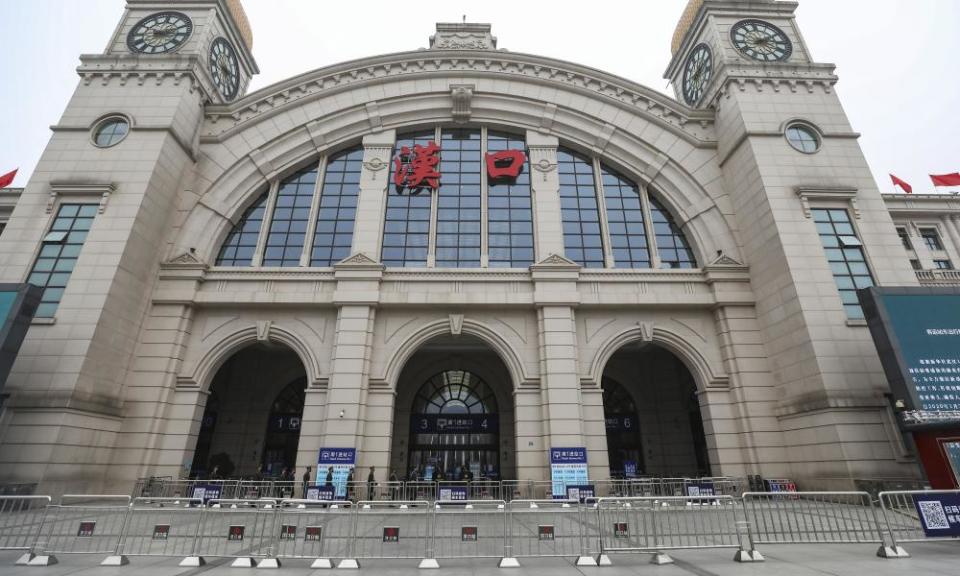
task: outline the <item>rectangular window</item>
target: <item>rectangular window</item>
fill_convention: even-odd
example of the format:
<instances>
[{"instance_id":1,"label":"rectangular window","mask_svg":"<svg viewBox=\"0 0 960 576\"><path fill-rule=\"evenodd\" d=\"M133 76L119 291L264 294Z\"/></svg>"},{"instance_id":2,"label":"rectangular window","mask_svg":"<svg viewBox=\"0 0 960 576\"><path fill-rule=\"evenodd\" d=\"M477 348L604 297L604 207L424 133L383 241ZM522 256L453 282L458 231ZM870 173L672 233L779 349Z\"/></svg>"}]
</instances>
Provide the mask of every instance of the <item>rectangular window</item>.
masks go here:
<instances>
[{"instance_id":1,"label":"rectangular window","mask_svg":"<svg viewBox=\"0 0 960 576\"><path fill-rule=\"evenodd\" d=\"M440 188L438 194L436 245L436 267L479 268L481 264L481 172L482 158L480 130L472 129L453 130L445 129L442 133L441 141Z\"/></svg>"},{"instance_id":2,"label":"rectangular window","mask_svg":"<svg viewBox=\"0 0 960 576\"><path fill-rule=\"evenodd\" d=\"M651 264L649 247L647 241L639 188L627 179L601 166L601 176L611 245L615 266L619 268L649 268Z\"/></svg>"},{"instance_id":3,"label":"rectangular window","mask_svg":"<svg viewBox=\"0 0 960 576\"><path fill-rule=\"evenodd\" d=\"M331 266L349 256L352 243L359 193L364 148L358 147L339 154L331 158L326 167L321 190L311 253L310 266Z\"/></svg>"},{"instance_id":4,"label":"rectangular window","mask_svg":"<svg viewBox=\"0 0 960 576\"><path fill-rule=\"evenodd\" d=\"M843 209L816 209L811 212L835 280L846 313L849 319L863 319L864 316L855 290L872 286L874 282L866 261L864 251L851 222L847 211Z\"/></svg>"},{"instance_id":5,"label":"rectangular window","mask_svg":"<svg viewBox=\"0 0 960 576\"><path fill-rule=\"evenodd\" d=\"M522 171L512 182L488 182L488 231L489 267L510 267L517 268L531 266L534 258L534 238L529 166L525 164ZM490 131L488 135L487 152L494 153L507 150L526 150L524 137L497 133Z\"/></svg>"},{"instance_id":6,"label":"rectangular window","mask_svg":"<svg viewBox=\"0 0 960 576\"><path fill-rule=\"evenodd\" d=\"M906 250L913 250L913 248L906 228L899 227L896 229L903 245Z\"/></svg>"},{"instance_id":7,"label":"rectangular window","mask_svg":"<svg viewBox=\"0 0 960 576\"><path fill-rule=\"evenodd\" d=\"M936 269L945 270L953 270L953 266L950 260L938 259L939 260L934 260L934 264Z\"/></svg>"},{"instance_id":8,"label":"rectangular window","mask_svg":"<svg viewBox=\"0 0 960 576\"><path fill-rule=\"evenodd\" d=\"M41 302L36 313L36 317L49 318L53 317L62 298L65 288L79 256L98 209L98 205L62 204L48 234L44 237L39 255L28 278L28 283L44 288Z\"/></svg>"},{"instance_id":9,"label":"rectangular window","mask_svg":"<svg viewBox=\"0 0 960 576\"><path fill-rule=\"evenodd\" d=\"M943 247L936 229L928 228L920 229L920 233L923 240L928 249L932 251L942 251Z\"/></svg>"},{"instance_id":10,"label":"rectangular window","mask_svg":"<svg viewBox=\"0 0 960 576\"><path fill-rule=\"evenodd\" d=\"M911 265L914 270L921 270L922 268L919 260L915 259L911 259L910 261Z\"/></svg>"}]
</instances>

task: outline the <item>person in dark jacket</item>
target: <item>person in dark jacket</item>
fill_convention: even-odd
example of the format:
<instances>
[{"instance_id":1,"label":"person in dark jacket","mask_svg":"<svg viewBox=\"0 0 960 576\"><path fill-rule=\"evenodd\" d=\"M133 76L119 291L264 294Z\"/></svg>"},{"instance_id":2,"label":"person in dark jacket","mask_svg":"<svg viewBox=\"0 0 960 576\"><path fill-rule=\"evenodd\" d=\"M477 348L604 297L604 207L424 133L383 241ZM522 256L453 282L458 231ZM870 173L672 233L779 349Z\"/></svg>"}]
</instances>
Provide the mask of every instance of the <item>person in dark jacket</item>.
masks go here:
<instances>
[{"instance_id":1,"label":"person in dark jacket","mask_svg":"<svg viewBox=\"0 0 960 576\"><path fill-rule=\"evenodd\" d=\"M371 465L367 480L367 500L370 501L374 500L374 489L376 484L375 477L375 467Z\"/></svg>"}]
</instances>

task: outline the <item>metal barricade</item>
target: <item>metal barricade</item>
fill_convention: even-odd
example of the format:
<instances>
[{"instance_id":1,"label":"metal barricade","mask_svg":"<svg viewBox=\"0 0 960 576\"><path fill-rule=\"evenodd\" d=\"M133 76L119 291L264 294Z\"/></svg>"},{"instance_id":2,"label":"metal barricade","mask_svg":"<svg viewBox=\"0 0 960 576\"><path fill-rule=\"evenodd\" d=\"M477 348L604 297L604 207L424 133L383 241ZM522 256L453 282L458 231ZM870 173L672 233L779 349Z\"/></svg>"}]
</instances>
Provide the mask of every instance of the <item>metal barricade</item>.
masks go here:
<instances>
[{"instance_id":1,"label":"metal barricade","mask_svg":"<svg viewBox=\"0 0 960 576\"><path fill-rule=\"evenodd\" d=\"M233 496L236 498L246 500L271 499L275 499L276 495L273 492L273 481L267 480L243 480L238 483L236 492Z\"/></svg>"},{"instance_id":2,"label":"metal barricade","mask_svg":"<svg viewBox=\"0 0 960 576\"><path fill-rule=\"evenodd\" d=\"M0 496L0 550L23 550L27 552L17 560L17 565L24 565L33 558L33 548L39 539L43 529L44 518L51 500L50 496Z\"/></svg>"},{"instance_id":3,"label":"metal barricade","mask_svg":"<svg viewBox=\"0 0 960 576\"><path fill-rule=\"evenodd\" d=\"M131 498L126 495L63 495L59 504L47 506L49 513L43 523L43 528L37 545L38 551L42 550L44 560L37 562L42 564L56 562L51 557L57 554L102 554L111 556L103 563L111 564L119 544L128 512Z\"/></svg>"},{"instance_id":4,"label":"metal barricade","mask_svg":"<svg viewBox=\"0 0 960 576\"><path fill-rule=\"evenodd\" d=\"M435 504L431 545L428 551L428 557L436 559L455 558L505 558L507 523L506 505L505 501L489 500L474 500L465 502L439 503Z\"/></svg>"},{"instance_id":5,"label":"metal barricade","mask_svg":"<svg viewBox=\"0 0 960 576\"><path fill-rule=\"evenodd\" d=\"M940 494L960 496L960 490L913 490L909 491L887 491L878 493L883 521L882 525L889 538L890 548L878 550L878 555L885 557L909 557L908 553L900 547L900 543L945 540L956 540L956 536L926 536L918 507L923 510L927 526L933 525L948 530L950 526L948 515L958 515L955 510L946 510L938 500L929 499L925 501L922 497Z\"/></svg>"},{"instance_id":6,"label":"metal barricade","mask_svg":"<svg viewBox=\"0 0 960 576\"><path fill-rule=\"evenodd\" d=\"M437 483L430 481L409 481L404 483L404 493L403 500L408 501L434 501L437 497Z\"/></svg>"},{"instance_id":7,"label":"metal barricade","mask_svg":"<svg viewBox=\"0 0 960 576\"><path fill-rule=\"evenodd\" d=\"M276 500L257 500L223 499L210 501L207 507L203 509L200 527L190 558L221 557L234 558L233 566L254 566L259 558L273 558L273 553L275 512L277 504Z\"/></svg>"},{"instance_id":8,"label":"metal barricade","mask_svg":"<svg viewBox=\"0 0 960 576\"><path fill-rule=\"evenodd\" d=\"M528 500L550 500L553 496L553 482L549 480L545 480L543 481L531 481L530 486L530 490Z\"/></svg>"},{"instance_id":9,"label":"metal barricade","mask_svg":"<svg viewBox=\"0 0 960 576\"><path fill-rule=\"evenodd\" d=\"M610 554L633 553L653 553L653 563L662 564L673 562L664 551L682 549L735 548L745 550L743 538L746 525L736 500L729 496L602 498L597 502L600 534L601 560ZM750 560L760 559L747 555Z\"/></svg>"},{"instance_id":10,"label":"metal barricade","mask_svg":"<svg viewBox=\"0 0 960 576\"><path fill-rule=\"evenodd\" d=\"M421 567L427 567L428 549L430 543L434 504L423 500L415 501L380 502L364 501L357 504L355 516L350 558L340 563L339 568L356 567L356 561L366 559L421 559Z\"/></svg>"},{"instance_id":11,"label":"metal barricade","mask_svg":"<svg viewBox=\"0 0 960 576\"><path fill-rule=\"evenodd\" d=\"M333 559L350 558L355 508L351 503L342 501L294 500L284 500L279 504L274 532L276 539L275 556L282 558L313 559L312 568L333 568Z\"/></svg>"},{"instance_id":12,"label":"metal barricade","mask_svg":"<svg viewBox=\"0 0 960 576\"><path fill-rule=\"evenodd\" d=\"M501 492L501 482L492 480L473 480L468 483L468 498L471 500L499 500L503 499Z\"/></svg>"},{"instance_id":13,"label":"metal barricade","mask_svg":"<svg viewBox=\"0 0 960 576\"><path fill-rule=\"evenodd\" d=\"M501 495L502 499L508 502L515 499L520 500L526 500L533 499L533 489L534 483L530 480L504 480L500 482L501 486Z\"/></svg>"},{"instance_id":14,"label":"metal barricade","mask_svg":"<svg viewBox=\"0 0 960 576\"><path fill-rule=\"evenodd\" d=\"M754 493L748 492L743 494L743 501L746 518L751 524L752 542L758 544L821 543L882 543L882 534L875 510L867 492L832 492Z\"/></svg>"},{"instance_id":15,"label":"metal barricade","mask_svg":"<svg viewBox=\"0 0 960 576\"><path fill-rule=\"evenodd\" d=\"M690 480L686 478L661 478L657 496L669 497L686 495L686 488Z\"/></svg>"},{"instance_id":16,"label":"metal barricade","mask_svg":"<svg viewBox=\"0 0 960 576\"><path fill-rule=\"evenodd\" d=\"M748 491L749 485L746 478L716 477L708 478L701 479L705 482L713 483L714 489L715 495L724 495L736 498L740 498L744 492Z\"/></svg>"},{"instance_id":17,"label":"metal barricade","mask_svg":"<svg viewBox=\"0 0 960 576\"><path fill-rule=\"evenodd\" d=\"M575 557L579 565L596 565L589 556L589 551L586 546L586 533L579 503L574 500L513 500L508 504L507 541L507 553L505 558L511 560L524 557Z\"/></svg>"},{"instance_id":18,"label":"metal barricade","mask_svg":"<svg viewBox=\"0 0 960 576\"><path fill-rule=\"evenodd\" d=\"M199 534L204 510L202 501L185 498L136 498L130 506L129 513L116 553L117 557L138 556L163 556L186 557L193 553L195 542Z\"/></svg>"}]
</instances>

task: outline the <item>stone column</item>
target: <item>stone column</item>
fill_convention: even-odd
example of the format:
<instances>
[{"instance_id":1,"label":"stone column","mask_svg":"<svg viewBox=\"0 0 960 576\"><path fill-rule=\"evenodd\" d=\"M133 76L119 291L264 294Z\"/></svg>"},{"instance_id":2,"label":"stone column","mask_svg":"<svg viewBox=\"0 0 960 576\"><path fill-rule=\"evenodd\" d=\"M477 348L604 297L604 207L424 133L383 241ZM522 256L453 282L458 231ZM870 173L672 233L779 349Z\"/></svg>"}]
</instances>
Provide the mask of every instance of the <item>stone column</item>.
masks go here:
<instances>
[{"instance_id":1,"label":"stone column","mask_svg":"<svg viewBox=\"0 0 960 576\"><path fill-rule=\"evenodd\" d=\"M915 222L910 222L908 230L912 231L911 238L916 256L920 262L922 270L930 270L934 268L933 259L930 251L920 233L920 229Z\"/></svg>"},{"instance_id":2,"label":"stone column","mask_svg":"<svg viewBox=\"0 0 960 576\"><path fill-rule=\"evenodd\" d=\"M395 142L395 130L387 130L382 132L367 135L363 137L364 153L363 164L353 240L352 253L363 253L375 260L379 260L381 244L381 235L392 153Z\"/></svg>"},{"instance_id":3,"label":"stone column","mask_svg":"<svg viewBox=\"0 0 960 576\"><path fill-rule=\"evenodd\" d=\"M578 366L577 339L574 308L579 302L577 287L580 265L555 255L531 266L535 287L535 302L538 313L538 334L541 371L541 395L545 449L567 447L587 447L591 478L606 478L606 446L588 445L584 431L584 414ZM544 455L549 466L549 451Z\"/></svg>"},{"instance_id":4,"label":"stone column","mask_svg":"<svg viewBox=\"0 0 960 576\"><path fill-rule=\"evenodd\" d=\"M367 466L375 465L384 475L388 469L389 440L391 429L392 400L385 404L378 400L374 409L367 405L370 398L369 375L376 308L379 297L379 287L384 267L360 254L335 265L335 275L338 282L333 301L339 308L326 401L325 414L319 448L355 448L357 452L357 480L364 479Z\"/></svg>"},{"instance_id":5,"label":"stone column","mask_svg":"<svg viewBox=\"0 0 960 576\"><path fill-rule=\"evenodd\" d=\"M530 156L529 160L531 168L531 187L534 205L535 231L535 261L539 262L551 254L564 255L564 248L561 207L559 195L559 180L557 168L557 153L558 141L556 137L544 135L535 131L527 131L527 144Z\"/></svg>"},{"instance_id":6,"label":"stone column","mask_svg":"<svg viewBox=\"0 0 960 576\"><path fill-rule=\"evenodd\" d=\"M944 243L944 249L948 254L955 269L960 269L960 231L957 227L956 216L944 215L941 219L942 226L950 240Z\"/></svg>"}]
</instances>

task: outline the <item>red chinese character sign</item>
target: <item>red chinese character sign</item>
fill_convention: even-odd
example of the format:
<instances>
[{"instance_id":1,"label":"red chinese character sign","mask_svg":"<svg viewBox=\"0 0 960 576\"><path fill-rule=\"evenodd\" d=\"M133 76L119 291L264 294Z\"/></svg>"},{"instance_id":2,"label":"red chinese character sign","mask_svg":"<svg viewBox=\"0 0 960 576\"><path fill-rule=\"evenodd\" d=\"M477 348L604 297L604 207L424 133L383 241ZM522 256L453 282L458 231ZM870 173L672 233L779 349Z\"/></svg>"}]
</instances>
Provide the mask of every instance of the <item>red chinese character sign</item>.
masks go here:
<instances>
[{"instance_id":1,"label":"red chinese character sign","mask_svg":"<svg viewBox=\"0 0 960 576\"><path fill-rule=\"evenodd\" d=\"M436 191L439 187L440 172L436 169L440 159L439 153L441 149L433 140L425 146L415 144L412 150L407 146L403 146L394 160L394 183L399 194L406 188L411 194L419 194L426 186Z\"/></svg>"},{"instance_id":2,"label":"red chinese character sign","mask_svg":"<svg viewBox=\"0 0 960 576\"><path fill-rule=\"evenodd\" d=\"M493 153L488 153L485 155L488 175L492 181L501 180L509 180L516 179L521 173L526 161L526 156L524 152L520 150L504 150Z\"/></svg>"}]
</instances>

